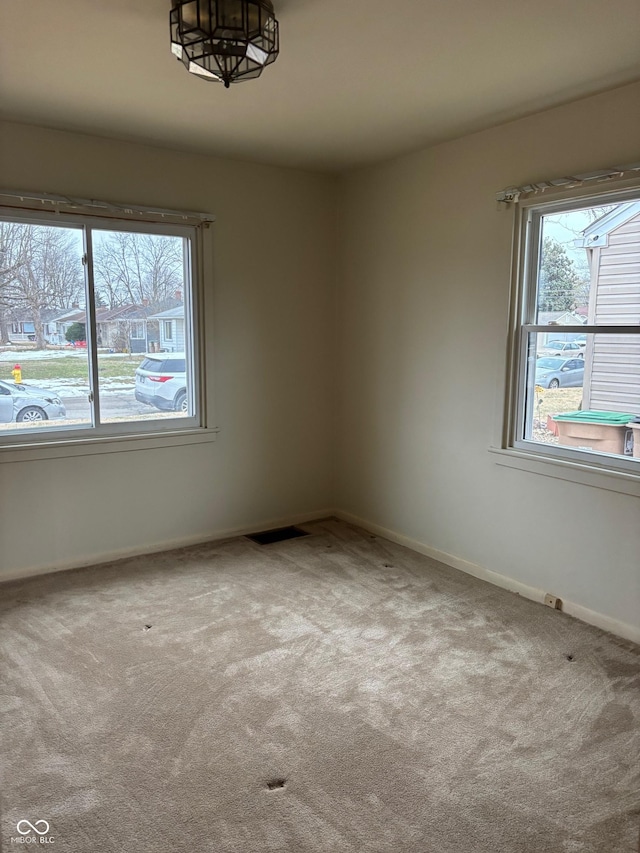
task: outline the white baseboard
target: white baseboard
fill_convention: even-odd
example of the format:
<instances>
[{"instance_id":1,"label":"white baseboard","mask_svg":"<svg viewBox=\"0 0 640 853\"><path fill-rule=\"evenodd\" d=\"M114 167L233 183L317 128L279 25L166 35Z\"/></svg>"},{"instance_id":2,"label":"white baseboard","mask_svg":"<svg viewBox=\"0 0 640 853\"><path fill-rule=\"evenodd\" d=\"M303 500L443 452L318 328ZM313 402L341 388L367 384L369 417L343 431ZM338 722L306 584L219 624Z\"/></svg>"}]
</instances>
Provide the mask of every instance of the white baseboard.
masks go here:
<instances>
[{"instance_id":1,"label":"white baseboard","mask_svg":"<svg viewBox=\"0 0 640 853\"><path fill-rule=\"evenodd\" d=\"M517 593L535 602L543 603L545 591L528 585L451 554L438 550L418 541L344 511L334 510L332 514L338 518L374 534L427 556L440 562L504 589ZM573 617L623 638L640 644L640 627L625 623L563 598L563 611Z\"/></svg>"},{"instance_id":2,"label":"white baseboard","mask_svg":"<svg viewBox=\"0 0 640 853\"><path fill-rule=\"evenodd\" d=\"M257 521L249 525L156 542L151 545L138 546L93 553L65 561L35 566L30 566L0 574L0 582L19 580L30 577L110 562L142 555L156 553L208 542L214 542L245 535L253 532L306 523L336 515L331 508L312 512L272 519Z\"/></svg>"},{"instance_id":3,"label":"white baseboard","mask_svg":"<svg viewBox=\"0 0 640 853\"><path fill-rule=\"evenodd\" d=\"M325 509L312 512L258 521L249 525L204 533L159 542L149 545L99 552L65 561L29 567L2 573L0 577L0 582L24 579L29 577L100 564L122 559L241 536L260 530L264 530L309 522L333 516L478 578L542 604L544 597L544 591L503 575L451 554L438 550L411 538L342 510ZM587 623L626 639L640 644L640 627L625 623L563 598L563 612Z\"/></svg>"}]
</instances>

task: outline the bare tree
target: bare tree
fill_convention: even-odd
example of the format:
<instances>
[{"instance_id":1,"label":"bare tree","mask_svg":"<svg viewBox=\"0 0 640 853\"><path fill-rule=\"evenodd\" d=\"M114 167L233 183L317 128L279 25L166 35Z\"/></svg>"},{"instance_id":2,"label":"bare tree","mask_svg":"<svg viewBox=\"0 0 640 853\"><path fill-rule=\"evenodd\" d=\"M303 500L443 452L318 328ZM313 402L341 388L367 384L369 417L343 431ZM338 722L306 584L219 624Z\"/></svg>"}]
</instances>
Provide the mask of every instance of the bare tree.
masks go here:
<instances>
[{"instance_id":1,"label":"bare tree","mask_svg":"<svg viewBox=\"0 0 640 853\"><path fill-rule=\"evenodd\" d=\"M9 341L9 323L26 317L33 325L36 348L46 347L45 328L47 309L65 310L84 300L84 276L81 263L82 250L77 229L5 222L0 224L0 340ZM161 309L183 284L183 241L179 237L125 232L96 232L94 236L94 264L96 305L114 308L127 304L147 305L152 309Z\"/></svg>"},{"instance_id":2,"label":"bare tree","mask_svg":"<svg viewBox=\"0 0 640 853\"><path fill-rule=\"evenodd\" d=\"M84 282L79 248L76 231L67 228L13 223L4 223L0 235L0 256L3 260L0 270L0 299L4 321L3 339L9 338L7 326L11 316L19 316L20 312L27 313L34 326L35 343L38 349L46 348L43 313L47 309L65 310L80 299L84 288Z\"/></svg>"},{"instance_id":3,"label":"bare tree","mask_svg":"<svg viewBox=\"0 0 640 853\"><path fill-rule=\"evenodd\" d=\"M100 234L94 233L94 271L97 295L112 309L127 304L148 304L153 307L158 307L178 289L183 287L183 246L180 237L124 232L104 232Z\"/></svg>"},{"instance_id":4,"label":"bare tree","mask_svg":"<svg viewBox=\"0 0 640 853\"><path fill-rule=\"evenodd\" d=\"M18 224L10 222L0 222L0 343L9 343L9 313L13 303L9 294L9 288L18 270L23 263L23 257L24 231Z\"/></svg>"},{"instance_id":5,"label":"bare tree","mask_svg":"<svg viewBox=\"0 0 640 853\"><path fill-rule=\"evenodd\" d=\"M557 215L549 215L545 216L545 221L559 225L577 238L581 237L584 226L581 228L569 225L570 218L570 214L559 214ZM604 206L592 207L584 209L584 213L590 225L614 209L619 205L606 205ZM570 242L568 241L559 241L562 242Z\"/></svg>"}]
</instances>

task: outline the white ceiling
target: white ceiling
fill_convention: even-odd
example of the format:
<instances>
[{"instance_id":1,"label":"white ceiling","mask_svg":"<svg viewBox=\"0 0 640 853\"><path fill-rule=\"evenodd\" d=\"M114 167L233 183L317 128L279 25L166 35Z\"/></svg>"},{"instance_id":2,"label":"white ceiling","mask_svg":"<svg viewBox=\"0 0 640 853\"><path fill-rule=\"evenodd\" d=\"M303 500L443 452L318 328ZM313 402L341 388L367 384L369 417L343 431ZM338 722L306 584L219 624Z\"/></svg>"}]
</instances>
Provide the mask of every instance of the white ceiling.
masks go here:
<instances>
[{"instance_id":1,"label":"white ceiling","mask_svg":"<svg viewBox=\"0 0 640 853\"><path fill-rule=\"evenodd\" d=\"M629 82L640 79L640 2L636 0L307 0L273 0L282 33L280 58L258 78L229 88L196 79L170 54L168 32L169 0L0 0L0 116L24 122L258 161L337 171L382 159Z\"/></svg>"}]
</instances>

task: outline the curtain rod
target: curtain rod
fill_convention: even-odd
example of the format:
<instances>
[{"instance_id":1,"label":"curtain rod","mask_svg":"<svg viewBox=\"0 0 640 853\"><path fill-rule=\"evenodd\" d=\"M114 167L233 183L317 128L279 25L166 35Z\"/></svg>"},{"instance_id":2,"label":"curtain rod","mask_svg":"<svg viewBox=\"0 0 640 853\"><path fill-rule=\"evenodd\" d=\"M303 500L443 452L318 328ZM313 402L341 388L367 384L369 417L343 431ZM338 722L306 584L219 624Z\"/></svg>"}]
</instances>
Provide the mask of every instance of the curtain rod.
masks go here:
<instances>
[{"instance_id":1,"label":"curtain rod","mask_svg":"<svg viewBox=\"0 0 640 853\"><path fill-rule=\"evenodd\" d=\"M509 187L495 194L496 200L507 204L518 202L520 195L542 193L548 189L568 188L582 185L591 181L600 182L622 177L627 173L640 171L640 162L616 166L592 172L559 178L526 185L518 187Z\"/></svg>"},{"instance_id":2,"label":"curtain rod","mask_svg":"<svg viewBox=\"0 0 640 853\"><path fill-rule=\"evenodd\" d=\"M215 222L215 218L212 214L190 211L181 211L126 204L119 204L96 200L27 191L0 190L0 204L2 199L10 199L14 202L20 201L37 202L43 206L62 207L73 209L87 209L103 211L107 213L134 216L152 215L167 219L176 219L209 223Z\"/></svg>"}]
</instances>

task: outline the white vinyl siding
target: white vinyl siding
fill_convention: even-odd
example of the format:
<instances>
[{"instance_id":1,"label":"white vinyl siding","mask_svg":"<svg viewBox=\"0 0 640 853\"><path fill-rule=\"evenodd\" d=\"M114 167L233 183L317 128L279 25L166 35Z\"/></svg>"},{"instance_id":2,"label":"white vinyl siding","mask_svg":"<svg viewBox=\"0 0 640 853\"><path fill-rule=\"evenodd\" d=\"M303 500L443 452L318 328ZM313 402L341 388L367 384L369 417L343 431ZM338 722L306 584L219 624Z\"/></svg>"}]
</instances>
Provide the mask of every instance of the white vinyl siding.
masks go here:
<instances>
[{"instance_id":1,"label":"white vinyl siding","mask_svg":"<svg viewBox=\"0 0 640 853\"><path fill-rule=\"evenodd\" d=\"M160 329L160 346L163 351L176 352L181 352L185 351L185 324L184 319L161 320Z\"/></svg>"},{"instance_id":2,"label":"white vinyl siding","mask_svg":"<svg viewBox=\"0 0 640 853\"><path fill-rule=\"evenodd\" d=\"M607 245L591 250L591 291L589 325L639 324L640 317L640 213L608 234ZM585 367L584 404L586 409L616 411L640 414L640 337L630 335L613 337L602 335L587 345Z\"/></svg>"}]
</instances>

